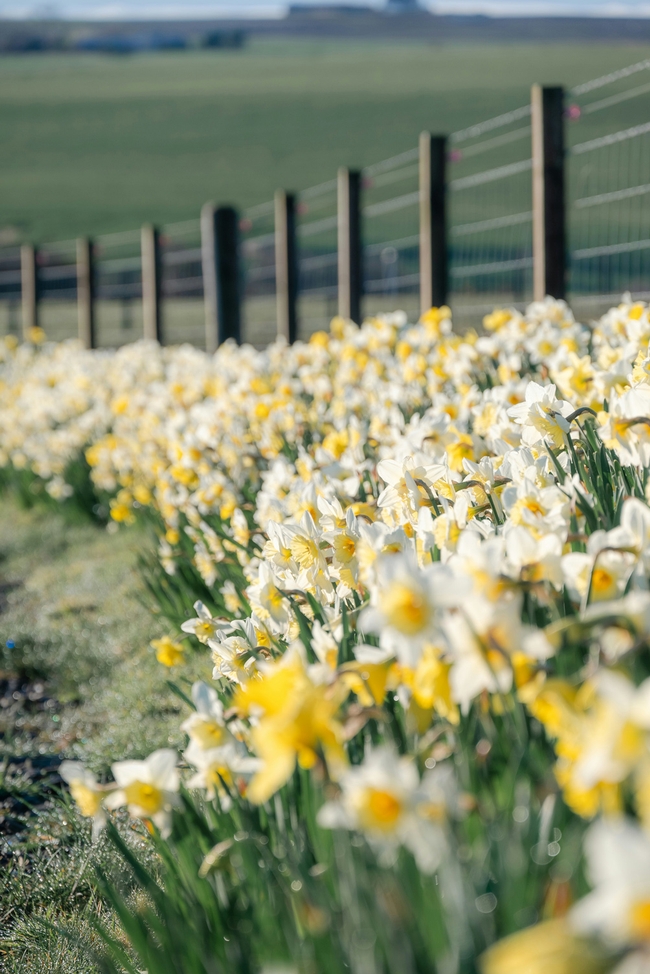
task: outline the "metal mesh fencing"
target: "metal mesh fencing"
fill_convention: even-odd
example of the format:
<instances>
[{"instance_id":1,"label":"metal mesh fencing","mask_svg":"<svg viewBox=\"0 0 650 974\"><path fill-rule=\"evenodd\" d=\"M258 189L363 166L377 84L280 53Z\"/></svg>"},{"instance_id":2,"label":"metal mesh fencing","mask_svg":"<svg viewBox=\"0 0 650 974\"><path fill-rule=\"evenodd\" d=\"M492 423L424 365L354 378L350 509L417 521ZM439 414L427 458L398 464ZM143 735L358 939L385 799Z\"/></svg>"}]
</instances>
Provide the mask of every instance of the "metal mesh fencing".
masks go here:
<instances>
[{"instance_id":1,"label":"metal mesh fencing","mask_svg":"<svg viewBox=\"0 0 650 974\"><path fill-rule=\"evenodd\" d=\"M640 298L650 296L650 87L650 60L646 60L572 90L568 110L567 155L570 299L578 314L596 316L627 291Z\"/></svg>"},{"instance_id":2,"label":"metal mesh fencing","mask_svg":"<svg viewBox=\"0 0 650 974\"><path fill-rule=\"evenodd\" d=\"M269 201L245 211L240 223L242 267L242 336L244 340L258 346L267 344L274 336L276 288L274 213L274 201Z\"/></svg>"},{"instance_id":3,"label":"metal mesh fencing","mask_svg":"<svg viewBox=\"0 0 650 974\"><path fill-rule=\"evenodd\" d=\"M451 135L449 194L450 299L456 322L461 325L479 323L483 316L497 304L521 307L532 297L532 210L530 106L525 106Z\"/></svg>"},{"instance_id":4,"label":"metal mesh fencing","mask_svg":"<svg viewBox=\"0 0 650 974\"><path fill-rule=\"evenodd\" d=\"M332 317L336 314L338 282L337 249L337 181L333 179L303 191L298 196L297 222L298 262L298 337L304 340L315 331L327 327Z\"/></svg>"},{"instance_id":5,"label":"metal mesh fencing","mask_svg":"<svg viewBox=\"0 0 650 974\"><path fill-rule=\"evenodd\" d=\"M364 240L364 286L365 294L364 309L367 314L393 310L398 306L414 317L419 309L419 237L418 228L420 195L419 186L418 148L363 169L364 206L362 211Z\"/></svg>"},{"instance_id":6,"label":"metal mesh fencing","mask_svg":"<svg viewBox=\"0 0 650 974\"><path fill-rule=\"evenodd\" d=\"M124 232L106 234L97 237L94 242L95 256L96 318L96 340L99 347L107 347L123 345L137 340L142 336L143 328L142 303L142 265L140 249L141 236L139 229Z\"/></svg>"},{"instance_id":7,"label":"metal mesh fencing","mask_svg":"<svg viewBox=\"0 0 650 974\"><path fill-rule=\"evenodd\" d=\"M203 295L203 283L200 220L195 219L162 226L160 237L161 290L163 299L162 310L162 331L164 343L177 344L187 342L199 347L205 347L205 329Z\"/></svg>"},{"instance_id":8,"label":"metal mesh fencing","mask_svg":"<svg viewBox=\"0 0 650 974\"><path fill-rule=\"evenodd\" d=\"M39 323L46 331L48 336L56 340L63 340L76 336L76 302L77 292L76 269L76 240L60 242L40 248L36 256L39 286Z\"/></svg>"}]
</instances>

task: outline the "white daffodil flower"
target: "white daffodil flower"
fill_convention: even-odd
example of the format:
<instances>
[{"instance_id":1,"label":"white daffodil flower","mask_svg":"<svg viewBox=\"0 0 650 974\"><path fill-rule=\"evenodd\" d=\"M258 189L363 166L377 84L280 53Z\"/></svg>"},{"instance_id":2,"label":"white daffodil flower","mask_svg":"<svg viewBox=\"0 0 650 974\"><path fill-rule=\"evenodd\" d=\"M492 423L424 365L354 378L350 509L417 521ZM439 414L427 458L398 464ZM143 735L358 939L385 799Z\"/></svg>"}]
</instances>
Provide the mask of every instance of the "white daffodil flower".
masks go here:
<instances>
[{"instance_id":1,"label":"white daffodil flower","mask_svg":"<svg viewBox=\"0 0 650 974\"><path fill-rule=\"evenodd\" d=\"M267 526L268 541L264 545L264 557L271 564L278 577L284 581L295 578L298 572L298 563L294 560L291 550L292 535L286 527L271 521Z\"/></svg>"},{"instance_id":2,"label":"white daffodil flower","mask_svg":"<svg viewBox=\"0 0 650 974\"><path fill-rule=\"evenodd\" d=\"M624 502L622 507L619 526L608 533L608 543L613 547L628 549L639 559L637 584L641 587L647 587L646 576L647 571L650 566L650 507L645 503L637 498L627 498Z\"/></svg>"},{"instance_id":3,"label":"white daffodil flower","mask_svg":"<svg viewBox=\"0 0 650 974\"><path fill-rule=\"evenodd\" d=\"M450 683L453 699L461 708L462 713L466 714L473 700L484 690L494 694L508 693L513 685L513 657L516 652L522 652L524 647L524 632L520 616L520 599L505 597L494 600L474 596L463 602L460 608L443 616L442 627L449 649L449 659L452 664L450 675Z\"/></svg>"},{"instance_id":4,"label":"white daffodil flower","mask_svg":"<svg viewBox=\"0 0 650 974\"><path fill-rule=\"evenodd\" d=\"M650 635L650 591L631 591L621 599L590 603L581 615L582 621L602 626L601 644L609 661L614 662L618 657L632 648L636 639L640 639Z\"/></svg>"},{"instance_id":5,"label":"white daffodil flower","mask_svg":"<svg viewBox=\"0 0 650 974\"><path fill-rule=\"evenodd\" d=\"M617 599L622 595L634 565L634 556L624 550L612 550L610 534L604 531L598 531L590 535L587 544L587 552L570 552L562 556L561 565L565 584L573 600L584 605L591 603Z\"/></svg>"},{"instance_id":6,"label":"white daffodil flower","mask_svg":"<svg viewBox=\"0 0 650 974\"><path fill-rule=\"evenodd\" d=\"M298 526L286 528L290 535L290 548L293 559L308 579L316 579L320 572L325 572L327 567L324 554L321 548L322 535L309 512L305 512L302 517Z\"/></svg>"},{"instance_id":7,"label":"white daffodil flower","mask_svg":"<svg viewBox=\"0 0 650 974\"><path fill-rule=\"evenodd\" d=\"M126 805L132 817L151 821L157 826L164 838L171 833L171 810L179 804L178 791L180 782L177 766L177 753L169 749L161 749L154 752L144 761L130 760L114 763L111 768L118 789L108 795L105 801L107 807L113 809Z\"/></svg>"},{"instance_id":8,"label":"white daffodil flower","mask_svg":"<svg viewBox=\"0 0 650 974\"><path fill-rule=\"evenodd\" d=\"M333 678L336 672L338 662L339 646L333 635L317 620L313 623L311 646L318 660L317 664L312 664L309 668L310 678L316 682L328 682Z\"/></svg>"},{"instance_id":9,"label":"white daffodil flower","mask_svg":"<svg viewBox=\"0 0 650 974\"><path fill-rule=\"evenodd\" d=\"M434 641L440 626L439 611L444 607L458 604L469 587L444 566L434 563L421 571L412 555L397 555L382 558L377 569L377 582L371 591L370 606L361 613L359 625L363 632L379 633L381 647L394 653L405 666L415 667L425 643Z\"/></svg>"},{"instance_id":10,"label":"white daffodil flower","mask_svg":"<svg viewBox=\"0 0 650 974\"><path fill-rule=\"evenodd\" d=\"M575 735L573 763L570 775L571 784L583 791L587 791L602 782L617 783L624 781L649 750L647 733L650 728L650 678L637 687L626 677L615 671L600 669L594 677L592 683L597 695L582 726L582 732Z\"/></svg>"},{"instance_id":11,"label":"white daffodil flower","mask_svg":"<svg viewBox=\"0 0 650 974\"><path fill-rule=\"evenodd\" d=\"M605 445L616 452L622 464L632 466L642 466L647 467L650 463L650 428L642 420L650 415L650 386L644 384L628 389L620 395L612 391L608 412L600 417L604 421L597 432Z\"/></svg>"},{"instance_id":12,"label":"white daffodil flower","mask_svg":"<svg viewBox=\"0 0 650 974\"><path fill-rule=\"evenodd\" d=\"M508 523L513 526L522 525L538 538L550 533L557 533L563 542L568 534L567 524L570 504L568 498L556 485L540 486L537 482L537 469L533 468L528 470L521 481L517 484L509 485L504 488L502 495L502 502L508 518Z\"/></svg>"},{"instance_id":13,"label":"white daffodil flower","mask_svg":"<svg viewBox=\"0 0 650 974\"><path fill-rule=\"evenodd\" d=\"M398 554L409 550L409 540L403 528L392 530L380 520L370 524L358 518L359 539L356 545L356 553L359 569L359 577L365 586L370 587L376 580L376 570L380 556Z\"/></svg>"},{"instance_id":14,"label":"white daffodil flower","mask_svg":"<svg viewBox=\"0 0 650 974\"><path fill-rule=\"evenodd\" d=\"M523 427L522 440L525 446L533 446L539 443L547 442L558 448L563 446L569 433L570 427L566 419L574 410L573 406L564 400L558 400L555 395L555 385L549 385L544 387L531 380L526 387L525 401L509 408L508 415L515 423Z\"/></svg>"},{"instance_id":15,"label":"white daffodil flower","mask_svg":"<svg viewBox=\"0 0 650 974\"><path fill-rule=\"evenodd\" d=\"M523 525L518 525L505 532L505 540L508 565L507 574L521 581L531 583L548 581L556 589L561 588L563 582L562 563L562 544L557 534L550 534L537 538Z\"/></svg>"},{"instance_id":16,"label":"white daffodil flower","mask_svg":"<svg viewBox=\"0 0 650 974\"><path fill-rule=\"evenodd\" d=\"M233 738L225 723L223 712L223 706L215 690L202 681L196 681L192 687L192 699L197 709L181 724L181 730L187 733L193 743L199 748L206 750L223 746Z\"/></svg>"},{"instance_id":17,"label":"white daffodil flower","mask_svg":"<svg viewBox=\"0 0 650 974\"><path fill-rule=\"evenodd\" d=\"M369 842L389 857L402 844L412 852L420 869L427 874L435 872L448 851L444 825L449 811L455 805L456 795L452 769L442 766L427 773L421 782L412 758L400 757L392 746L384 745L374 749L367 754L362 764L349 769L340 779L341 795L337 800L324 804L318 814L318 823L325 828L343 828L362 832Z\"/></svg>"},{"instance_id":18,"label":"white daffodil flower","mask_svg":"<svg viewBox=\"0 0 650 974\"><path fill-rule=\"evenodd\" d=\"M188 764L196 768L196 773L187 780L187 788L205 790L207 799L214 800L218 795L222 811L228 811L232 806L232 796L238 794L235 778L246 780L259 771L261 764L259 760L248 755L243 744L231 739L222 746L204 749L193 739L183 755Z\"/></svg>"},{"instance_id":19,"label":"white daffodil flower","mask_svg":"<svg viewBox=\"0 0 650 974\"><path fill-rule=\"evenodd\" d=\"M196 613L196 618L185 621L181 624L181 630L186 633L193 635L203 644L207 644L209 639L214 638L217 633L231 628L231 623L224 619L214 618L201 601L196 601L193 606Z\"/></svg>"},{"instance_id":20,"label":"white daffodil flower","mask_svg":"<svg viewBox=\"0 0 650 974\"><path fill-rule=\"evenodd\" d=\"M417 481L433 486L435 482L446 478L449 470L443 463L426 466L417 465L412 457L408 457L401 462L394 460L381 460L377 467L378 474L387 485L380 495L377 502L379 508L397 508L400 514L417 516L417 512L423 503L429 503L426 493Z\"/></svg>"},{"instance_id":21,"label":"white daffodil flower","mask_svg":"<svg viewBox=\"0 0 650 974\"><path fill-rule=\"evenodd\" d=\"M284 586L279 586L279 581L276 577L270 565L266 562L262 562L259 566L258 582L248 587L247 596L252 607L263 621L269 625L274 632L283 632L290 620L289 604L282 590Z\"/></svg>"},{"instance_id":22,"label":"white daffodil flower","mask_svg":"<svg viewBox=\"0 0 650 974\"><path fill-rule=\"evenodd\" d=\"M633 947L642 948L645 958L650 947L650 836L630 820L622 817L597 821L587 832L584 842L588 876L594 889L571 909L569 916L572 925L579 933L600 938L615 948Z\"/></svg>"},{"instance_id":23,"label":"white daffodil flower","mask_svg":"<svg viewBox=\"0 0 650 974\"><path fill-rule=\"evenodd\" d=\"M239 683L241 678L254 671L256 662L255 657L251 651L257 644L254 631L249 633L235 625L233 635L218 634L217 638L209 641L209 645L214 666L212 676L215 681L224 678L234 683ZM245 620L248 629L254 629L249 620Z\"/></svg>"}]
</instances>

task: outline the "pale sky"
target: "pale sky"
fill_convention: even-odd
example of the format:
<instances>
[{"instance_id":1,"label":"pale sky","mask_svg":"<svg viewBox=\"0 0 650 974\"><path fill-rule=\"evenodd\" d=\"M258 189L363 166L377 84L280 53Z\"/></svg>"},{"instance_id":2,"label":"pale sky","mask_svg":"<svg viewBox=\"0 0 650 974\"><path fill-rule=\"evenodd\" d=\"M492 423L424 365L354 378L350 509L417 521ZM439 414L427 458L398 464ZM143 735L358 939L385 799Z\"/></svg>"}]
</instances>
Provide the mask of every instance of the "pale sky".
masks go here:
<instances>
[{"instance_id":1,"label":"pale sky","mask_svg":"<svg viewBox=\"0 0 650 974\"><path fill-rule=\"evenodd\" d=\"M287 5L277 0L0 0L0 17L17 18L40 16L56 16L73 19L140 19L145 18L186 19L243 16L282 17ZM422 5L440 13L483 13L496 16L511 15L561 15L582 14L596 16L635 16L650 17L650 0L421 0ZM338 0L299 0L303 3L336 3ZM368 6L383 7L383 0L365 0ZM362 4L364 0L347 0Z\"/></svg>"}]
</instances>

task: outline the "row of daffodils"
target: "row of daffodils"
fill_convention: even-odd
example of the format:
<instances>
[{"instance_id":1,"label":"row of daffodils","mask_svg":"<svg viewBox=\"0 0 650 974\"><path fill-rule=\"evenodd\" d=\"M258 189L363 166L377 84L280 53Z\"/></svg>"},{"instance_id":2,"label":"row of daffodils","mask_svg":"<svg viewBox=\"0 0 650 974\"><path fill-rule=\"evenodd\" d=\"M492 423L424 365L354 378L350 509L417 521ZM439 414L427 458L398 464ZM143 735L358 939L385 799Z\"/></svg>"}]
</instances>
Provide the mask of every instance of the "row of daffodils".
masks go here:
<instances>
[{"instance_id":1,"label":"row of daffodils","mask_svg":"<svg viewBox=\"0 0 650 974\"><path fill-rule=\"evenodd\" d=\"M116 762L113 783L102 785L80 764L67 762L62 769L80 809L100 829L110 811L121 806L168 834L182 787L221 804L270 802L299 769L309 769L324 797L317 818L322 829L349 830L366 840L387 870L402 847L412 854L420 870L464 889L457 831L478 806L466 764L486 762L496 739L524 741L521 767L526 769L527 741L545 741L549 774L538 776L537 806L519 797L514 822L539 814L538 843L547 862L561 851L552 811L562 803L584 827L583 860L590 891L487 950L482 962L487 973L650 971L650 486L650 309L626 299L591 328L577 323L564 303L548 299L521 312L500 310L486 317L482 335L453 333L448 308L434 309L413 326L400 313L367 320L360 328L340 319L306 343L274 344L262 351L226 343L212 358L197 350L141 343L106 352L86 352L74 344L0 345L0 465L35 476L55 499L73 492L66 473L84 452L98 496L106 498L113 522L131 522L143 513L158 523L160 569L190 597L194 577L195 615L154 647L162 664L180 664L192 645L212 654L214 682L194 684L184 755L159 750L144 761ZM476 899L477 909L488 914L499 897L498 889ZM463 922L449 923L462 940Z\"/></svg>"}]
</instances>

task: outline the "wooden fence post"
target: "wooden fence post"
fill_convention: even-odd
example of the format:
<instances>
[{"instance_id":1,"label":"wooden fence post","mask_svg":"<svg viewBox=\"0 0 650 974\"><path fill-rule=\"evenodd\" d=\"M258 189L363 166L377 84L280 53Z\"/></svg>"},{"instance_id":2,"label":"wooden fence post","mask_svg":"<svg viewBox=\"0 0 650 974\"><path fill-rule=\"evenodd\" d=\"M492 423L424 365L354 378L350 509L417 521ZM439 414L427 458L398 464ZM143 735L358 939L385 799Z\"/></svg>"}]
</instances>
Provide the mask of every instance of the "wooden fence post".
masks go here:
<instances>
[{"instance_id":1,"label":"wooden fence post","mask_svg":"<svg viewBox=\"0 0 650 974\"><path fill-rule=\"evenodd\" d=\"M141 232L141 262L142 284L143 330L144 338L162 343L162 283L160 241L159 229L151 225L143 225Z\"/></svg>"},{"instance_id":2,"label":"wooden fence post","mask_svg":"<svg viewBox=\"0 0 650 974\"><path fill-rule=\"evenodd\" d=\"M205 203L201 213L202 260L206 331L206 351L212 355L221 343L230 338L240 343L241 321L241 302L238 215L235 209L229 206L214 207L213 203Z\"/></svg>"},{"instance_id":3,"label":"wooden fence post","mask_svg":"<svg viewBox=\"0 0 650 974\"><path fill-rule=\"evenodd\" d=\"M566 233L565 188L564 103L564 89L560 87L544 87L534 84L531 93L533 228L533 296L536 301L542 300L547 295L560 299L566 297Z\"/></svg>"},{"instance_id":4,"label":"wooden fence post","mask_svg":"<svg viewBox=\"0 0 650 974\"><path fill-rule=\"evenodd\" d=\"M341 317L351 320L359 324L361 320L361 302L363 290L363 261L361 231L361 173L344 168L339 168L338 176L338 312Z\"/></svg>"},{"instance_id":5,"label":"wooden fence post","mask_svg":"<svg viewBox=\"0 0 650 974\"><path fill-rule=\"evenodd\" d=\"M290 344L296 341L298 328L297 317L298 271L296 233L296 196L279 189L275 195L275 243L277 334L285 337Z\"/></svg>"},{"instance_id":6,"label":"wooden fence post","mask_svg":"<svg viewBox=\"0 0 650 974\"><path fill-rule=\"evenodd\" d=\"M38 253L34 246L28 244L22 246L20 251L21 273L21 294L23 339L29 340L29 330L39 326L39 292L38 269Z\"/></svg>"},{"instance_id":7,"label":"wooden fence post","mask_svg":"<svg viewBox=\"0 0 650 974\"><path fill-rule=\"evenodd\" d=\"M419 143L420 238L420 307L422 315L431 308L446 305L448 300L448 260L446 210L446 171L447 139L443 136L434 136L427 132L421 132Z\"/></svg>"},{"instance_id":8,"label":"wooden fence post","mask_svg":"<svg viewBox=\"0 0 650 974\"><path fill-rule=\"evenodd\" d=\"M78 334L83 347L91 349L96 347L95 320L95 275L93 242L87 238L78 238L76 246L77 298L78 322Z\"/></svg>"}]
</instances>

